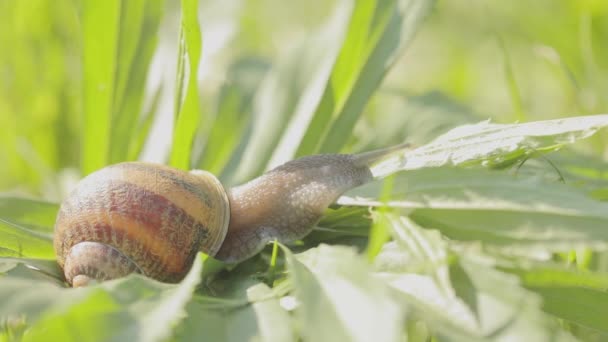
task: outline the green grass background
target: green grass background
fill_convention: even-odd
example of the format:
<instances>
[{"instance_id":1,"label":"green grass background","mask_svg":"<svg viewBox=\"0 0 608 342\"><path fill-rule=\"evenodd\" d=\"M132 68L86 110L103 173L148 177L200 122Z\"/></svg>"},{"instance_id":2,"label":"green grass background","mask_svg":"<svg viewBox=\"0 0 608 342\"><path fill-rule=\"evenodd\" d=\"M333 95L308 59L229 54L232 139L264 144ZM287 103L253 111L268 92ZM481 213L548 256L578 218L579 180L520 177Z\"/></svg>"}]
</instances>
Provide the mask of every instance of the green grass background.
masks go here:
<instances>
[{"instance_id":1,"label":"green grass background","mask_svg":"<svg viewBox=\"0 0 608 342\"><path fill-rule=\"evenodd\" d=\"M295 1L261 0L225 1L95 0L0 0L0 340L163 340L364 341L499 341L507 339L543 341L608 340L608 165L608 114L608 61L608 3L602 0L472 1L378 0ZM310 236L289 246L276 245L235 268L199 258L182 283L168 286L137 275L77 290L68 289L54 260L51 242L57 204L82 176L113 162L138 159L166 163L182 169L201 168L212 171L227 185L239 184L284 161L313 153L365 151L407 141L417 148L387 161L378 170L386 175L405 170L389 178L352 191L331 207Z\"/></svg>"},{"instance_id":2,"label":"green grass background","mask_svg":"<svg viewBox=\"0 0 608 342\"><path fill-rule=\"evenodd\" d=\"M0 190L31 194L53 200L59 200L65 193L66 182L101 165L88 159L101 155L109 162L140 157L140 141L125 143L143 129L152 127L153 141L147 141L145 159L167 162L172 128L171 114L175 79L179 10L178 3L157 1L136 1L122 9L120 23L103 20L103 9L86 9L95 2L33 0L29 1L1 1L0 6L0 140ZM532 2L439 1L406 52L398 58L352 130L345 137L349 140L322 148L331 151L361 149L385 145L404 138L416 143L429 141L440 131L457 124L490 118L496 122L524 121L607 112L608 72L608 48L605 42L608 35L608 5L602 1L541 0ZM219 171L251 123L251 96L270 67L303 49L309 55L323 53L300 47L308 40L322 39L314 35L333 13L336 1L294 1L284 7L280 1L254 0L223 4L201 1L200 18L203 35L201 71L197 90L200 96L202 129L198 134L210 138L197 140L213 146L213 152L202 153L204 146L197 146L199 153L193 162ZM315 58L306 58L294 63L288 76L292 91L309 76L305 72ZM606 136L604 132L581 148L586 154L606 155ZM112 131L121 137L105 145L110 120L114 123ZM105 68L116 70L112 80L96 79ZM113 95L99 92L105 83L116 84ZM85 39L95 29L108 42ZM270 130L267 145L276 144L278 134ZM222 123L212 130L210 124L219 113ZM97 80L96 90L85 84L89 78ZM87 10L100 22L85 21ZM164 116L164 120L145 119L147 114ZM119 34L121 49L110 47ZM289 110L291 103L278 103L279 109ZM275 131L285 130L285 123L277 122ZM300 153L308 153L316 149L302 147ZM223 129L241 134L224 134ZM319 128L308 134L322 134ZM288 83L281 91L291 91Z\"/></svg>"}]
</instances>

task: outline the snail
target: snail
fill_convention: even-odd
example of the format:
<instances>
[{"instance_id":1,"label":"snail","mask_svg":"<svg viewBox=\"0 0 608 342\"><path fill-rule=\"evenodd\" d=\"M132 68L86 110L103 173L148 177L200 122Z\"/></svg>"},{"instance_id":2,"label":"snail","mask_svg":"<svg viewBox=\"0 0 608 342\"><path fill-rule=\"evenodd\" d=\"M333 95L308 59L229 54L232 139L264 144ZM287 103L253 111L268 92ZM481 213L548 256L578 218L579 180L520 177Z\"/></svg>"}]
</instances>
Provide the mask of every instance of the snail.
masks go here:
<instances>
[{"instance_id":1,"label":"snail","mask_svg":"<svg viewBox=\"0 0 608 342\"><path fill-rule=\"evenodd\" d=\"M108 166L85 177L61 204L55 224L54 247L59 265L63 268L66 281L74 287L85 286L93 281L103 281L122 277L134 272L165 282L179 282L191 268L195 255L200 251L226 263L236 263L251 257L261 251L265 244L276 239L282 243L299 239L308 234L320 219L325 209L346 191L373 180L371 165L408 146L404 144L384 149L358 154L324 154L308 156L285 163L242 185L227 190L213 174L202 170L184 171L162 165L142 162L126 162Z\"/></svg>"}]
</instances>

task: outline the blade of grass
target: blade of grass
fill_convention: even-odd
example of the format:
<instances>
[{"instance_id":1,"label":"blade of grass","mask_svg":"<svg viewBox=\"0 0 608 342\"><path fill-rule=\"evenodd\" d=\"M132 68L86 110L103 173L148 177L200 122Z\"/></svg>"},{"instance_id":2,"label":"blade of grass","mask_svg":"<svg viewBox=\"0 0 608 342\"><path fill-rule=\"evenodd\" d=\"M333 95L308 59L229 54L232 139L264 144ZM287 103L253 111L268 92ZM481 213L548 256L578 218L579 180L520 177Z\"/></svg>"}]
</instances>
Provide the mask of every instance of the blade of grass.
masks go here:
<instances>
[{"instance_id":1,"label":"blade of grass","mask_svg":"<svg viewBox=\"0 0 608 342\"><path fill-rule=\"evenodd\" d=\"M226 85L222 90L219 101L220 101L219 108L210 130L206 136L207 140L205 148L201 156L201 160L198 164L199 168L206 170L216 175L220 175L234 151L237 147L244 130L249 123L249 117L243 114L247 114L247 109L243 108L243 98L238 87L230 85Z\"/></svg>"},{"instance_id":2,"label":"blade of grass","mask_svg":"<svg viewBox=\"0 0 608 342\"><path fill-rule=\"evenodd\" d=\"M207 133L207 137L202 137L199 141L204 141L204 148L198 154L198 167L216 174L223 183L229 185L229 180L237 169L243 164L242 155L245 149L250 147L250 142L255 141L251 136L251 130L260 117L253 113L258 111L254 102L257 93L265 92L261 89L272 65L265 59L247 56L239 58L230 65L226 73L226 79L220 91L212 127L208 132L199 132L200 136ZM267 102L268 104L282 102L280 99L282 92L267 91L274 95L274 101ZM259 111L267 113L272 111L268 109ZM274 113L284 113L288 111L275 111ZM256 155L261 156L262 152Z\"/></svg>"},{"instance_id":3,"label":"blade of grass","mask_svg":"<svg viewBox=\"0 0 608 342\"><path fill-rule=\"evenodd\" d=\"M178 59L178 66L176 100L176 117L173 135L173 142L170 160L171 165L184 169L190 169L190 157L193 139L198 128L202 113L200 109L197 78L202 46L201 33L198 21L198 0L182 0L181 13L180 44ZM182 103L182 94L185 95Z\"/></svg>"},{"instance_id":4,"label":"blade of grass","mask_svg":"<svg viewBox=\"0 0 608 342\"><path fill-rule=\"evenodd\" d=\"M81 161L81 170L83 174L87 174L106 165L108 161L110 148L110 128L112 116L112 108L116 71L116 63L121 5L119 0L98 1L86 0L82 2L83 48L83 119Z\"/></svg>"},{"instance_id":5,"label":"blade of grass","mask_svg":"<svg viewBox=\"0 0 608 342\"><path fill-rule=\"evenodd\" d=\"M160 102L162 87L159 86L153 94L149 108L143 115L131 136L129 144L129 152L127 158L129 160L136 160L142 151L151 128Z\"/></svg>"},{"instance_id":6,"label":"blade of grass","mask_svg":"<svg viewBox=\"0 0 608 342\"><path fill-rule=\"evenodd\" d=\"M306 129L306 124L301 124L314 109L318 102L336 56L343 36L352 5L352 1L340 1L333 14L326 24L302 43L286 53L268 72L261 83L252 102L252 120L249 135L244 143L244 149L232 174L228 174L229 183L238 183L251 179L276 163L270 158L290 158L297 143ZM283 157L284 152L289 155Z\"/></svg>"},{"instance_id":7,"label":"blade of grass","mask_svg":"<svg viewBox=\"0 0 608 342\"><path fill-rule=\"evenodd\" d=\"M422 20L430 10L434 1L424 0L411 0L391 1L378 1L380 2L357 1L342 48L334 66L319 105L316 109L296 154L300 156L321 152L325 153L339 151L349 139L354 126L364 107L390 67L416 32Z\"/></svg>"},{"instance_id":8,"label":"blade of grass","mask_svg":"<svg viewBox=\"0 0 608 342\"><path fill-rule=\"evenodd\" d=\"M505 77L515 116L515 121L523 122L526 118L523 106L521 95L515 75L512 62L510 57L509 52L503 38L497 33L497 40L503 56L503 70Z\"/></svg>"},{"instance_id":9,"label":"blade of grass","mask_svg":"<svg viewBox=\"0 0 608 342\"><path fill-rule=\"evenodd\" d=\"M386 206L380 206L376 212L384 214L376 217L373 221L374 222L370 231L369 240L367 248L367 257L370 262L372 262L381 250L383 245L387 242L390 237L390 232L387 220L383 219L390 209ZM381 202L386 203L390 200L391 193L394 186L394 177L387 177L383 185L382 191L380 197Z\"/></svg>"},{"instance_id":10,"label":"blade of grass","mask_svg":"<svg viewBox=\"0 0 608 342\"><path fill-rule=\"evenodd\" d=\"M112 127L112 141L110 162L114 163L128 159L133 159L131 150L124 147L130 145L142 135L141 126L141 114L145 87L151 59L156 47L158 38L157 33L162 14L162 0L153 0L151 1L122 1L122 8L120 38L116 87L116 94L114 99Z\"/></svg>"}]
</instances>

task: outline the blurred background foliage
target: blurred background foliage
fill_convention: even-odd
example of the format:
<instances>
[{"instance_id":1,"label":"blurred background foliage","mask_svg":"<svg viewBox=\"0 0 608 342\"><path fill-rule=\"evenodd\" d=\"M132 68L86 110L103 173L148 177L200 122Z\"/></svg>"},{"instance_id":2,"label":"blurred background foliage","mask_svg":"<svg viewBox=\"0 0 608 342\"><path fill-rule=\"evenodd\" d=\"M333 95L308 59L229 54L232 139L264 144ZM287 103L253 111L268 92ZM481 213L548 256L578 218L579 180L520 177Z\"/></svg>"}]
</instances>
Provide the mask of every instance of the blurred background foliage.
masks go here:
<instances>
[{"instance_id":1,"label":"blurred background foliage","mask_svg":"<svg viewBox=\"0 0 608 342\"><path fill-rule=\"evenodd\" d=\"M337 340L346 335L378 338L377 331L427 338L430 332L462 340L544 336L550 341L571 334L588 341L606 339L608 264L607 244L608 134L605 130L545 158L539 151L547 152L586 137L605 125L608 115L522 125L464 125L444 138L414 150L387 171L410 170L352 191L328 211L313 233L289 247L299 254L284 250L277 264L268 247L260 256L201 281L201 267L195 265L186 281L172 287L135 276L74 292L44 283L65 284L55 261L22 258L53 259L52 228L58 205L22 197L58 202L78 179L105 164L137 159L210 170L226 185L242 182L285 160L310 153L363 151L407 141L421 146L455 126L487 120L509 123L608 113L608 2L601 0L474 1L356 0L241 0L209 1L120 0L0 0L0 228L1 272L0 340L26 334L76 338L66 322L85 324L86 338L130 335L149 341L184 336L273 336L282 342L297 333L312 340ZM278 302L295 294L300 306L292 320ZM401 215L376 209L370 219L368 208L389 197ZM373 264L341 244L364 249ZM83 295L89 297L66 308L64 299ZM276 316L298 325L276 324ZM33 262L42 274L23 266ZM167 312L166 301L180 301ZM385 285L400 297L386 296ZM384 243L390 230L395 241Z\"/></svg>"},{"instance_id":2,"label":"blurred background foliage","mask_svg":"<svg viewBox=\"0 0 608 342\"><path fill-rule=\"evenodd\" d=\"M338 150L361 150L407 140L418 144L426 142L455 125L489 119L504 123L608 112L608 2L602 0L472 1L445 1L438 1L433 11L406 51L398 60L366 107L348 143ZM96 46L83 46L83 29L79 14L86 2L67 0L0 1L0 190L58 201L72 182L88 171L83 165L83 100L92 89L85 89L83 80L95 66L95 60L83 60L83 51ZM253 122L251 107L262 81L275 67L283 70L291 85L281 90L288 93L309 81L307 59L300 59L301 47L306 41L320 39L318 30L328 22L338 2L325 0L295 0L287 6L280 0L231 0L222 2L200 1L199 16L203 36L202 59L198 72L202 119L215 122L197 131L191 167L203 167L226 174L236 171L234 152ZM177 2L147 1L140 13L141 29L123 43L130 48L120 50L115 94L111 99L112 119L123 135L142 135L127 147L118 140L109 146L107 161L138 159L167 162L171 143L173 99L177 63L179 7ZM607 134L603 132L576 147L587 154L608 159ZM294 111L294 104L283 103L281 108ZM128 30L132 22L121 22L121 30ZM215 146L213 150L205 148L206 143ZM323 53L305 50L306 54Z\"/></svg>"}]
</instances>

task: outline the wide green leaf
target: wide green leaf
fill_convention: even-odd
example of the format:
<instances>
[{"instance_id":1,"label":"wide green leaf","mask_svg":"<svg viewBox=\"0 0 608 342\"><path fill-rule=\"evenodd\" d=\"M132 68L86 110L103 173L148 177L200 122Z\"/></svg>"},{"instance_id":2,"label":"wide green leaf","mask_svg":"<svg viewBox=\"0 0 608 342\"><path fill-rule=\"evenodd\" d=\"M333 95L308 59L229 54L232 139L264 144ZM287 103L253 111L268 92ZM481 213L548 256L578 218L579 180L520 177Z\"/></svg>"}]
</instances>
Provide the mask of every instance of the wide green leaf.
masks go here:
<instances>
[{"instance_id":1,"label":"wide green leaf","mask_svg":"<svg viewBox=\"0 0 608 342\"><path fill-rule=\"evenodd\" d=\"M235 298L220 298L208 296L196 296L187 307L188 317L182 321L175 331L175 337L179 340L239 341L257 339L264 341L295 341L294 327L288 312L280 303L284 298L284 291L281 286L270 288L262 283L254 282L254 285L246 286L244 291L237 294Z\"/></svg>"},{"instance_id":2,"label":"wide green leaf","mask_svg":"<svg viewBox=\"0 0 608 342\"><path fill-rule=\"evenodd\" d=\"M73 289L58 287L50 282L34 281L29 277L24 277L19 274L9 272L3 276L0 288L0 316L3 320L13 317L25 317L25 321L29 327L25 332L24 339L33 341L43 339L70 341L75 340L82 341L117 340L164 341L171 336L175 325L185 317L185 307L190 301L199 282L202 268L202 254L199 254L192 269L183 281L176 285L165 284L137 275L84 288Z\"/></svg>"},{"instance_id":3,"label":"wide green leaf","mask_svg":"<svg viewBox=\"0 0 608 342\"><path fill-rule=\"evenodd\" d=\"M576 188L560 183L550 183L534 178L524 178L502 172L479 169L463 169L445 167L411 171L395 176L394 187L387 205L408 212L411 218L424 226L438 229L451 238L465 240L479 240L497 247L509 249L534 248L541 250L566 250L580 246L591 246L599 248L608 245L608 203L595 200ZM383 206L382 202L375 200L381 184L377 182L350 192L338 201L346 205Z\"/></svg>"},{"instance_id":4,"label":"wide green leaf","mask_svg":"<svg viewBox=\"0 0 608 342\"><path fill-rule=\"evenodd\" d=\"M51 282L62 286L65 284L63 271L55 260L20 258L0 258L0 274L7 274L11 276L18 276L24 278L46 282Z\"/></svg>"},{"instance_id":5,"label":"wide green leaf","mask_svg":"<svg viewBox=\"0 0 608 342\"><path fill-rule=\"evenodd\" d=\"M11 196L4 196L0 195L0 219L23 226L41 233L52 233L55 222L56 215L59 208L58 204L43 201Z\"/></svg>"},{"instance_id":6,"label":"wide green leaf","mask_svg":"<svg viewBox=\"0 0 608 342\"><path fill-rule=\"evenodd\" d=\"M386 219L391 220L395 241L386 245L386 249L378 255L376 265L379 277L392 287L400 294L400 298L410 305L413 311L422 316L430 327L440 336L448 340L467 341L485 340L496 341L506 340L563 341L572 340L571 336L558 328L557 324L541 310L541 298L520 286L516 277L496 270L481 259L469 258L465 252L455 261L449 256L448 245L437 232L423 229L406 217L387 213Z\"/></svg>"},{"instance_id":7,"label":"wide green leaf","mask_svg":"<svg viewBox=\"0 0 608 342\"><path fill-rule=\"evenodd\" d=\"M515 274L519 276L523 285L541 295L543 299L543 309L548 312L566 320L594 329L603 334L604 338L608 337L608 274L597 272L582 271L550 263L542 264L537 262L515 261L513 262L500 262L501 269Z\"/></svg>"},{"instance_id":8,"label":"wide green leaf","mask_svg":"<svg viewBox=\"0 0 608 342\"><path fill-rule=\"evenodd\" d=\"M19 225L2 219L0 219L0 256L7 257L21 257L44 258L49 259L54 258L54 252L52 242L52 236L48 234L38 232L28 229L28 227Z\"/></svg>"},{"instance_id":9,"label":"wide green leaf","mask_svg":"<svg viewBox=\"0 0 608 342\"><path fill-rule=\"evenodd\" d=\"M24 257L50 259L54 258L54 253L52 243L52 235L56 214L58 210L58 206L52 203L15 197L9 197L5 196L0 198L0 256L7 257Z\"/></svg>"},{"instance_id":10,"label":"wide green leaf","mask_svg":"<svg viewBox=\"0 0 608 342\"><path fill-rule=\"evenodd\" d=\"M493 124L487 121L471 125L459 126L440 136L430 143L412 150L397 154L374 166L373 172L376 177L383 177L398 171L450 165L468 165L479 164L495 167L510 165L518 161L540 152L552 151L581 139L588 138L602 128L608 126L608 114L574 117L517 124Z\"/></svg>"},{"instance_id":11,"label":"wide green leaf","mask_svg":"<svg viewBox=\"0 0 608 342\"><path fill-rule=\"evenodd\" d=\"M306 328L301 331L303 340L338 341L342 340L357 341L379 340L384 341L399 341L406 312L404 307L397 304L391 297L387 287L370 276L370 269L363 258L355 254L351 248L322 245L317 248L295 256L284 247L291 281L299 304L296 314L300 325Z\"/></svg>"}]
</instances>

